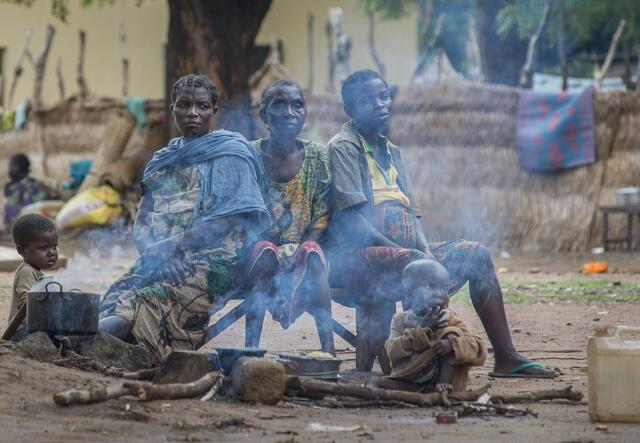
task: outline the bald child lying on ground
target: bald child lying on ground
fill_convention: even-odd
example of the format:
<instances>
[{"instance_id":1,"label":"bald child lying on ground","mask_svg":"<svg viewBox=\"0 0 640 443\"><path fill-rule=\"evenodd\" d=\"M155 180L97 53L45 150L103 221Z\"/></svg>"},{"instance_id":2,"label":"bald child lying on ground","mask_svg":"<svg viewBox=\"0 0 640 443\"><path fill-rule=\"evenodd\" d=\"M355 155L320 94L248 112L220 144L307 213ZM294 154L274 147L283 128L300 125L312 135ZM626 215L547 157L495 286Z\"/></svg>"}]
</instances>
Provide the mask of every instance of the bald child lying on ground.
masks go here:
<instances>
[{"instance_id":1,"label":"bald child lying on ground","mask_svg":"<svg viewBox=\"0 0 640 443\"><path fill-rule=\"evenodd\" d=\"M487 350L482 338L472 333L466 326L448 307L449 299L447 293L449 277L445 268L434 260L418 260L408 265L403 272L402 282L404 294L405 311L393 316L390 337L384 344L393 370L388 377L374 377L367 381L366 386L390 389L421 392L440 391L461 391L466 389L469 367L481 365L485 362Z\"/></svg>"}]
</instances>

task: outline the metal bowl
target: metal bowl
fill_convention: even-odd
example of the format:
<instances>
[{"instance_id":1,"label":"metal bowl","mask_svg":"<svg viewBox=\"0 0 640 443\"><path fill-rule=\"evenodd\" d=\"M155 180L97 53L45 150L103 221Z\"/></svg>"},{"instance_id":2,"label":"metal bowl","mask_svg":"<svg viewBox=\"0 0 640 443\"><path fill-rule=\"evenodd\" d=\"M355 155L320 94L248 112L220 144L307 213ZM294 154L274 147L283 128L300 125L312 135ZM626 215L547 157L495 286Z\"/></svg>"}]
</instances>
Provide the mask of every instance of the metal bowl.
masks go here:
<instances>
[{"instance_id":1,"label":"metal bowl","mask_svg":"<svg viewBox=\"0 0 640 443\"><path fill-rule=\"evenodd\" d=\"M618 205L629 206L640 205L640 188L632 187L627 187L625 188L620 188L616 189L616 197Z\"/></svg>"},{"instance_id":2,"label":"metal bowl","mask_svg":"<svg viewBox=\"0 0 640 443\"><path fill-rule=\"evenodd\" d=\"M338 378L339 370L341 364L344 360L337 358L329 359L311 358L303 356L290 354L278 354L280 361L284 366L287 374L303 376L315 378L332 379Z\"/></svg>"},{"instance_id":3,"label":"metal bowl","mask_svg":"<svg viewBox=\"0 0 640 443\"><path fill-rule=\"evenodd\" d=\"M242 357L263 357L268 350L259 348L231 347L218 347L214 349L217 351L220 367L225 374L229 374L231 371L236 360Z\"/></svg>"}]
</instances>

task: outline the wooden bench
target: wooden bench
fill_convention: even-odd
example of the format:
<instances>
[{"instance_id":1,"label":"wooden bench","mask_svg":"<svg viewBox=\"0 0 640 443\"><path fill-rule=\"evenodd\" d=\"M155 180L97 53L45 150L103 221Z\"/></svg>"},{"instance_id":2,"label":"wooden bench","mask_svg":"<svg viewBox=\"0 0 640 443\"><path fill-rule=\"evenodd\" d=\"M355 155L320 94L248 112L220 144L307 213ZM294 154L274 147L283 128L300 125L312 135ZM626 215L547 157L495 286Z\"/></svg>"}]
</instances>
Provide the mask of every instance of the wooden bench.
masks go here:
<instances>
[{"instance_id":1,"label":"wooden bench","mask_svg":"<svg viewBox=\"0 0 640 443\"><path fill-rule=\"evenodd\" d=\"M333 331L356 349L356 370L370 372L377 356L382 372L389 375L391 369L384 345L388 337L391 320L395 312L395 301L386 301L374 303L369 303L345 289L331 289L331 298L337 303L348 307L355 308L356 322L356 332L354 333L333 318ZM243 300L207 329L206 343L218 335L244 316L250 315L245 324L245 346L256 346L260 339L265 312L252 312L252 307L249 300Z\"/></svg>"},{"instance_id":2,"label":"wooden bench","mask_svg":"<svg viewBox=\"0 0 640 443\"><path fill-rule=\"evenodd\" d=\"M633 247L633 220L634 216L640 217L640 205L606 205L602 206L598 206L603 215L603 236L602 240L604 249L607 250L609 244L626 243L626 250L631 251ZM609 238L609 215L613 213L619 213L627 216L627 232L625 237L615 238Z\"/></svg>"}]
</instances>

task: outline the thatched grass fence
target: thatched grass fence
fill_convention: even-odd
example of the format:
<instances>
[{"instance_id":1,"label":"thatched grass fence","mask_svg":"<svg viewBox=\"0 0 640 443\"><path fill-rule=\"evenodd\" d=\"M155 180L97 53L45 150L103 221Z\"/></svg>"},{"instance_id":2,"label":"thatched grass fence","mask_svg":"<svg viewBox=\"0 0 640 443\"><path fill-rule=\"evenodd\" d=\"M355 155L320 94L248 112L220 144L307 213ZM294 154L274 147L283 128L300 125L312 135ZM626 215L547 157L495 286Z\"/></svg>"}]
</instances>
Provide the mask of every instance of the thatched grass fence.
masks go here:
<instances>
[{"instance_id":1,"label":"thatched grass fence","mask_svg":"<svg viewBox=\"0 0 640 443\"><path fill-rule=\"evenodd\" d=\"M615 202L615 187L640 186L640 93L616 92L597 94L594 101L596 128L597 160L595 164L558 173L529 173L520 167L515 147L516 117L519 89L481 84L459 82L402 88L395 98L390 137L402 150L424 218L424 225L431 240L465 238L481 241L492 247L512 251L584 251L601 244L602 220L597 205ZM310 130L320 139L327 140L346 118L339 105L326 97L313 99L309 110ZM622 235L627 220L613 217L611 225L612 236Z\"/></svg>"},{"instance_id":2,"label":"thatched grass fence","mask_svg":"<svg viewBox=\"0 0 640 443\"><path fill-rule=\"evenodd\" d=\"M594 101L596 128L597 162L592 165L552 174L529 173L520 168L515 147L515 132L518 89L480 84L459 82L454 84L440 84L402 88L396 97L390 128L392 141L401 146L424 217L424 225L431 240L465 238L481 241L492 247L512 251L583 251L600 244L602 221L597 205L615 202L615 187L640 186L640 93L616 92L597 94ZM0 161L4 165L8 157L18 151L30 154L35 175L62 182L72 160L92 157L103 134L109 115L123 108L119 100L103 99L80 103L73 98L43 112L40 126L32 125L24 132L0 133ZM327 142L346 119L341 107L333 96L310 97L305 137ZM625 224L622 219L612 218L612 235L622 234ZM6 182L6 166L0 166L0 182ZM160 100L152 102L151 107L161 112L163 105ZM135 134L129 145L140 143L141 135Z\"/></svg>"}]
</instances>

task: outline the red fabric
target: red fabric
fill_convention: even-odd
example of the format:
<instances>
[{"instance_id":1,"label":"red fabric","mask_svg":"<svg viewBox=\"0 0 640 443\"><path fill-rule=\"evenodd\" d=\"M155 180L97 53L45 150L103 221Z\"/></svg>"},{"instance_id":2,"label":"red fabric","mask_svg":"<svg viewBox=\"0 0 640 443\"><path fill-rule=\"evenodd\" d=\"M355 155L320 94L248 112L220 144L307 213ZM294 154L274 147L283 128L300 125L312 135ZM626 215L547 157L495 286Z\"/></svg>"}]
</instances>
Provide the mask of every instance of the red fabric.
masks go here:
<instances>
[{"instance_id":1,"label":"red fabric","mask_svg":"<svg viewBox=\"0 0 640 443\"><path fill-rule=\"evenodd\" d=\"M307 310L308 294L304 294L298 290L306 275L308 258L312 254L318 254L326 274L328 274L329 267L328 262L320 245L314 241L308 241L299 245L293 256L289 257L281 253L275 244L267 241L259 241L252 246L247 264L247 275L250 275L258 262L268 250L273 252L277 258L279 268L277 274L274 278L276 283L276 299L272 309L270 309L273 318L280 323L286 329L303 313Z\"/></svg>"}]
</instances>

